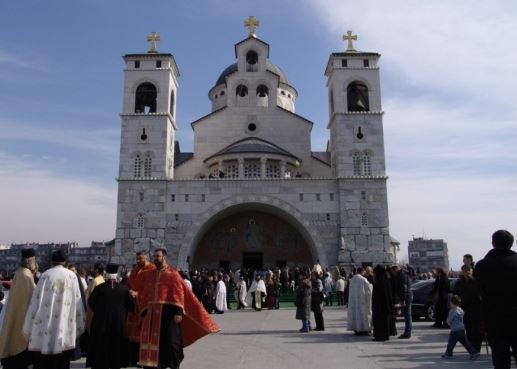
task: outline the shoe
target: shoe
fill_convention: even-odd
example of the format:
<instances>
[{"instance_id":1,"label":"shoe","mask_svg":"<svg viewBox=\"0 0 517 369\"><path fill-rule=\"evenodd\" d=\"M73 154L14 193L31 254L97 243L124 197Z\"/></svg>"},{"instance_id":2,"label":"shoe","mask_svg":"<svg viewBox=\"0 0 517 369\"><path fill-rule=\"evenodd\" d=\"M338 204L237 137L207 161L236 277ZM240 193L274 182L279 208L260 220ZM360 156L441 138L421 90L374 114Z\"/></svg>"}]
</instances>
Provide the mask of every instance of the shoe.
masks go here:
<instances>
[{"instance_id":1,"label":"shoe","mask_svg":"<svg viewBox=\"0 0 517 369\"><path fill-rule=\"evenodd\" d=\"M305 328L302 328L298 331L304 333L308 333L309 331L309 330Z\"/></svg>"},{"instance_id":2,"label":"shoe","mask_svg":"<svg viewBox=\"0 0 517 369\"><path fill-rule=\"evenodd\" d=\"M402 339L407 339L411 338L411 334L407 334L406 333L402 334L397 338Z\"/></svg>"},{"instance_id":3,"label":"shoe","mask_svg":"<svg viewBox=\"0 0 517 369\"><path fill-rule=\"evenodd\" d=\"M324 331L324 329L322 328L318 328L314 329L314 331Z\"/></svg>"},{"instance_id":4,"label":"shoe","mask_svg":"<svg viewBox=\"0 0 517 369\"><path fill-rule=\"evenodd\" d=\"M470 360L476 361L474 360L476 360L480 357L480 353L478 352L479 353L475 353L471 355L470 356Z\"/></svg>"},{"instance_id":5,"label":"shoe","mask_svg":"<svg viewBox=\"0 0 517 369\"><path fill-rule=\"evenodd\" d=\"M453 356L446 353L441 356L441 357L445 359L452 359L453 357Z\"/></svg>"}]
</instances>

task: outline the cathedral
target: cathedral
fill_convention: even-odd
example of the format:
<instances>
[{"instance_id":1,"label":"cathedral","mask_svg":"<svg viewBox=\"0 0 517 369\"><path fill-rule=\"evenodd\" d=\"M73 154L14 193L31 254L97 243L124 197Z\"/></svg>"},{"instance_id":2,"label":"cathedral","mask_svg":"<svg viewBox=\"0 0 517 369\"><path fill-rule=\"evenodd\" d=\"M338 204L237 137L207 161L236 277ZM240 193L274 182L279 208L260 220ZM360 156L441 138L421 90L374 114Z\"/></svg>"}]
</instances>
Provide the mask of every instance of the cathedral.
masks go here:
<instances>
[{"instance_id":1,"label":"cathedral","mask_svg":"<svg viewBox=\"0 0 517 369\"><path fill-rule=\"evenodd\" d=\"M297 90L282 70L270 60L270 45L256 36L257 20L250 16L245 23L249 33L246 38L235 44L235 61L223 70L208 93L212 109L190 124L194 135L193 152L184 152L175 137L177 129L187 127L176 121L177 97L180 92L179 69L172 54L157 52L159 36L153 32L148 38L149 52L125 55L123 106L121 116L121 138L116 231L114 260L128 266L133 264L135 251L167 248L170 262L180 268L222 268L293 266L319 263L323 266L341 265L345 267L393 263L396 259L396 245L390 239L379 70L380 53L355 51L353 41L358 38L349 31L343 38L348 44L346 51L332 53L325 68L328 89L329 137L326 151L311 151L312 122L296 113Z\"/></svg>"}]
</instances>

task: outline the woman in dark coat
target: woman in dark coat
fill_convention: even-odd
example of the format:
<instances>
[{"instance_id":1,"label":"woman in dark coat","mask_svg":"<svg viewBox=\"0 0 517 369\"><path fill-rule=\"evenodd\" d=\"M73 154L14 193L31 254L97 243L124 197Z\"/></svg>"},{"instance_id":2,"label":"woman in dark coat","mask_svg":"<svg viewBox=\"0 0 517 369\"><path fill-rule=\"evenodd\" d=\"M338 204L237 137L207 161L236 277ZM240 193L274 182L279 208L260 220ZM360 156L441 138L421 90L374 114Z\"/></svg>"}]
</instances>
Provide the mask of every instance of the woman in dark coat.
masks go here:
<instances>
[{"instance_id":1,"label":"woman in dark coat","mask_svg":"<svg viewBox=\"0 0 517 369\"><path fill-rule=\"evenodd\" d=\"M450 283L445 272L442 268L436 268L436 276L432 291L433 297L435 304L435 308L434 312L435 316L435 322L433 327L440 328L448 328L447 321L446 323L448 312L448 297L450 290Z\"/></svg>"},{"instance_id":2,"label":"woman in dark coat","mask_svg":"<svg viewBox=\"0 0 517 369\"><path fill-rule=\"evenodd\" d=\"M310 279L304 273L300 273L299 277L300 281L296 290L295 300L296 310L296 319L302 321L302 328L298 331L303 332L309 332L310 328L311 302L311 290L312 288Z\"/></svg>"},{"instance_id":3,"label":"woman in dark coat","mask_svg":"<svg viewBox=\"0 0 517 369\"><path fill-rule=\"evenodd\" d=\"M384 341L389 340L393 311L393 306L392 287L386 271L384 267L380 265L377 265L374 270L374 276L375 278L373 286L372 299L372 320L374 341Z\"/></svg>"}]
</instances>

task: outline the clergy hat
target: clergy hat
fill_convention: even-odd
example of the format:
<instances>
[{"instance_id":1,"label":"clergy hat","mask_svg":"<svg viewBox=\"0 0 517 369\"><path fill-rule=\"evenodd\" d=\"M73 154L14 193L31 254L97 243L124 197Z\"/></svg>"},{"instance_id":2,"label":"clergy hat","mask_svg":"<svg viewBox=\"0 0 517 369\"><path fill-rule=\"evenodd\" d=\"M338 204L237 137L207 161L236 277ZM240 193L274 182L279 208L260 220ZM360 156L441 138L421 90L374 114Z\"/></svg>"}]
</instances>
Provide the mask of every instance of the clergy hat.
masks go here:
<instances>
[{"instance_id":1,"label":"clergy hat","mask_svg":"<svg viewBox=\"0 0 517 369\"><path fill-rule=\"evenodd\" d=\"M109 274L117 274L118 272L119 265L118 264L110 263L108 263L105 272Z\"/></svg>"},{"instance_id":2,"label":"clergy hat","mask_svg":"<svg viewBox=\"0 0 517 369\"><path fill-rule=\"evenodd\" d=\"M30 249L23 249L21 250L21 254L22 260L29 259L27 258L35 257L35 250L32 248L28 248Z\"/></svg>"},{"instance_id":3,"label":"clergy hat","mask_svg":"<svg viewBox=\"0 0 517 369\"><path fill-rule=\"evenodd\" d=\"M62 250L58 250L53 252L51 258L52 262L58 263L62 263L66 262L67 258L67 257L66 253Z\"/></svg>"}]
</instances>

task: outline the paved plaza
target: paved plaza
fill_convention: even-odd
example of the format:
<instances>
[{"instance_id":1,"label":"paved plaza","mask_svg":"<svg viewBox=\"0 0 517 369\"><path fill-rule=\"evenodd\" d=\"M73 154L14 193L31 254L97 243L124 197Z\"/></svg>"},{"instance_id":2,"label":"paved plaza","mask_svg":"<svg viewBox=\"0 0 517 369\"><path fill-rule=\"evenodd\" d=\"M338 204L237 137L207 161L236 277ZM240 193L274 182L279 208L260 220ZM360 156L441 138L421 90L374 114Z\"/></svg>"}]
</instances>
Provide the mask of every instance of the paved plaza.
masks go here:
<instances>
[{"instance_id":1,"label":"paved plaza","mask_svg":"<svg viewBox=\"0 0 517 369\"><path fill-rule=\"evenodd\" d=\"M453 368L470 369L493 368L484 346L481 358L475 362L470 361L463 347L457 346L454 360L444 360L439 356L444 352L447 340L448 330L437 330L430 328L431 322L416 322L413 337L408 340L394 339L384 343L372 342L370 337L357 337L345 329L345 310L333 308L324 311L326 331L322 332L298 333L301 323L294 319L295 309L290 309L256 312L250 310L240 311L232 310L222 315L213 315L223 331L204 338L185 350L185 359L180 369L198 369L206 367L213 369L298 369L337 368L360 369L399 368L416 368L420 369ZM72 368L84 368L84 361L73 363ZM399 321L398 325L399 333L403 327L403 322Z\"/></svg>"}]
</instances>

